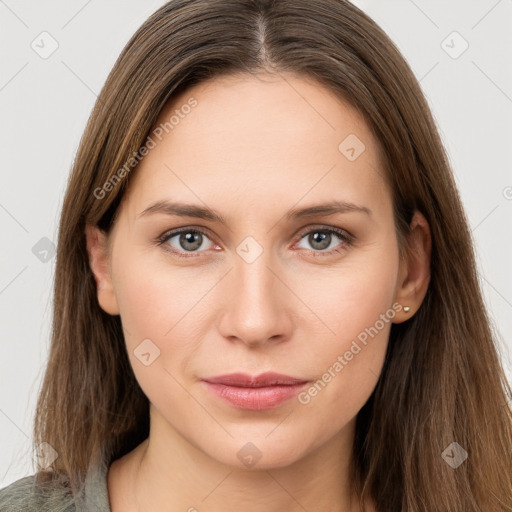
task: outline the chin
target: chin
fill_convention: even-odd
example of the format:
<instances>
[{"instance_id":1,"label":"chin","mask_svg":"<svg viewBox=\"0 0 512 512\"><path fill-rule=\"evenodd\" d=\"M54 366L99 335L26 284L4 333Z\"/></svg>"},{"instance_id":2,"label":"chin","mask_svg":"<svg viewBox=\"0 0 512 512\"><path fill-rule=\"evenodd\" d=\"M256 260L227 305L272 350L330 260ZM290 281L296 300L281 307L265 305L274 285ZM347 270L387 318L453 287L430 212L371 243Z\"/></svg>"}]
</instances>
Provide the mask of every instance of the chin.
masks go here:
<instances>
[{"instance_id":1,"label":"chin","mask_svg":"<svg viewBox=\"0 0 512 512\"><path fill-rule=\"evenodd\" d=\"M209 449L204 451L213 458L226 465L240 469L244 469L252 471L259 470L267 470L283 468L290 466L306 455L305 450L306 446L303 437L295 439L290 436L285 439L269 439L267 430L259 435L242 435L229 440L229 442L221 445L217 445L218 449L213 452Z\"/></svg>"}]
</instances>

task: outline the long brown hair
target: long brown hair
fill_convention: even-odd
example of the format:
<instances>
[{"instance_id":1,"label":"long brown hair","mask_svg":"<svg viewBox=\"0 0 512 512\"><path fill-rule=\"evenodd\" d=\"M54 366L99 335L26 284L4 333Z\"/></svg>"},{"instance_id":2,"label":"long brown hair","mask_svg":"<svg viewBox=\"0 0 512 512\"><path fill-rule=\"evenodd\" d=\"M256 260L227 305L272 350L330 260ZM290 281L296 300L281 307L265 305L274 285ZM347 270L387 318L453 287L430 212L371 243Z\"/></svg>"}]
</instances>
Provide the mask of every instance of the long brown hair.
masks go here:
<instances>
[{"instance_id":1,"label":"long brown hair","mask_svg":"<svg viewBox=\"0 0 512 512\"><path fill-rule=\"evenodd\" d=\"M67 475L75 492L83 482L88 468L99 461L120 458L149 436L149 405L134 376L126 351L120 317L106 315L97 304L95 281L89 265L84 229L88 223L109 231L131 175L137 170L133 158L144 144L168 99L194 84L225 74L264 71L278 74L288 72L314 79L360 111L380 145L382 170L391 184L397 235L403 251L412 214L416 208L428 219L432 236L431 278L427 294L418 312L409 321L392 326L384 368L372 396L358 414L353 466L361 498L372 496L379 511L512 511L512 414L507 404L512 393L499 360L498 348L482 298L470 230L434 120L416 78L392 41L366 14L346 0L172 0L152 15L131 38L116 62L96 102L75 159L62 210L56 260L53 328L49 359L37 406L34 441L49 443L59 454L52 466L56 474ZM454 470L442 454L455 441L469 454L467 460Z\"/></svg>"}]
</instances>

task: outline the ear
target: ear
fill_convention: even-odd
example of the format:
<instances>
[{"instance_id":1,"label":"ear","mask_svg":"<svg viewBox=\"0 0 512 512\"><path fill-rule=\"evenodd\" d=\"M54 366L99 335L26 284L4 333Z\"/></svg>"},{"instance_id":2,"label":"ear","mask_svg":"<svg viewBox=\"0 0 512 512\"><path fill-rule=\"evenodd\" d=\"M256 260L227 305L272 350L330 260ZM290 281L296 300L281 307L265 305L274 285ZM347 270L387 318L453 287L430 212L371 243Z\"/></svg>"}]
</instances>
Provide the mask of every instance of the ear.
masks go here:
<instances>
[{"instance_id":1,"label":"ear","mask_svg":"<svg viewBox=\"0 0 512 512\"><path fill-rule=\"evenodd\" d=\"M402 305L402 309L398 311L394 318L393 323L401 323L407 320L413 316L419 308L426 294L430 280L431 244L431 237L430 228L426 219L420 212L416 210L411 221L408 237L408 246L405 257L400 264L399 275L395 297L395 301ZM410 307L408 311L403 310L406 307Z\"/></svg>"},{"instance_id":2,"label":"ear","mask_svg":"<svg viewBox=\"0 0 512 512\"><path fill-rule=\"evenodd\" d=\"M95 278L99 305L105 312L111 315L119 315L119 309L114 291L110 268L108 244L107 234L96 226L86 225L85 232L90 266Z\"/></svg>"}]
</instances>

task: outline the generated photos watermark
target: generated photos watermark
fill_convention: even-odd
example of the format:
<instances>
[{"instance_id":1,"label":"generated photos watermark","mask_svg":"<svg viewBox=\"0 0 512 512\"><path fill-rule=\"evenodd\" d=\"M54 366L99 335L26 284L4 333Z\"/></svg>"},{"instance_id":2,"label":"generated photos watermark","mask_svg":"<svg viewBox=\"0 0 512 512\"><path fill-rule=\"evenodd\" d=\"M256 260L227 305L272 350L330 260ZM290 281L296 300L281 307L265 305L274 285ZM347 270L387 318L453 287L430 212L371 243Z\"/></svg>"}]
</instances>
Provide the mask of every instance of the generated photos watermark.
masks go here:
<instances>
[{"instance_id":1,"label":"generated photos watermark","mask_svg":"<svg viewBox=\"0 0 512 512\"><path fill-rule=\"evenodd\" d=\"M186 103L182 105L179 109L175 109L173 113L168 120L160 124L152 130L151 134L147 138L146 143L140 147L138 151L133 153L127 160L124 165L120 168L104 183L102 187L98 187L94 189L93 193L96 198L101 200L105 197L107 192L111 192L136 166L149 152L157 146L158 142L162 141L164 134L168 134L191 112L194 107L198 105L198 101L192 96Z\"/></svg>"},{"instance_id":2,"label":"generated photos watermark","mask_svg":"<svg viewBox=\"0 0 512 512\"><path fill-rule=\"evenodd\" d=\"M395 302L385 313L380 314L379 319L371 326L366 328L357 335L357 339L353 340L349 349L345 351L342 355L338 355L337 358L329 368L306 390L299 393L298 400L301 404L306 405L310 403L312 398L318 395L349 363L368 343L368 338L373 339L386 325L390 323L398 312L402 311L403 307L400 303Z\"/></svg>"}]
</instances>

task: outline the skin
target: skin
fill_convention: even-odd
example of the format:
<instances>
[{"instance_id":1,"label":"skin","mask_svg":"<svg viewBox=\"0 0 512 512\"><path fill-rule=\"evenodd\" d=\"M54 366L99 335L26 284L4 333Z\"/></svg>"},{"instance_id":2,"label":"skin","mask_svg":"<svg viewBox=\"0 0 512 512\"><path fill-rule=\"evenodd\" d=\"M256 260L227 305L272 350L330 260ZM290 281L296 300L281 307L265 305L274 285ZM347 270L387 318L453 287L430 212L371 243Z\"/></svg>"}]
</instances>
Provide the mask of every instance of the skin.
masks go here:
<instances>
[{"instance_id":1,"label":"skin","mask_svg":"<svg viewBox=\"0 0 512 512\"><path fill-rule=\"evenodd\" d=\"M295 75L236 75L203 82L173 98L163 111L157 125L193 97L199 102L145 157L134 172L109 237L91 225L86 230L90 261L97 283L99 304L108 314L121 315L129 357L138 382L150 401L150 438L112 465L107 476L112 511L173 510L223 511L232 509L256 512L319 510L344 512L360 510L348 473L357 414L374 390L384 362L391 323L387 322L326 386L305 405L295 397L274 409L262 411L240 410L214 397L199 379L239 371L255 375L269 370L316 382L361 333L397 304L410 306L410 312L397 311L391 322L407 321L418 310L428 287L431 243L428 223L418 211L413 217L407 257L400 261L390 191L382 175L377 143L359 113L319 84ZM227 223L161 213L140 214L158 200L179 201L212 208L225 218ZM334 201L344 201L369 208L370 214L358 210L291 220L284 216L289 210ZM205 233L200 247L189 253L178 235L160 245L155 240L171 228L201 228ZM365 150L352 162L337 147L351 133L365 144ZM161 353L148 367L133 353L144 339L150 339ZM325 250L312 234L332 227L348 231L354 238L349 244L333 233ZM262 249L261 255L249 264L236 250L249 235ZM250 441L262 454L255 466L247 467L236 455ZM370 500L366 510L376 510Z\"/></svg>"}]
</instances>

